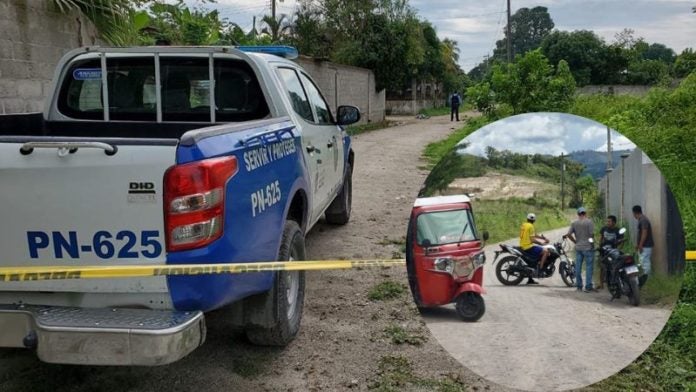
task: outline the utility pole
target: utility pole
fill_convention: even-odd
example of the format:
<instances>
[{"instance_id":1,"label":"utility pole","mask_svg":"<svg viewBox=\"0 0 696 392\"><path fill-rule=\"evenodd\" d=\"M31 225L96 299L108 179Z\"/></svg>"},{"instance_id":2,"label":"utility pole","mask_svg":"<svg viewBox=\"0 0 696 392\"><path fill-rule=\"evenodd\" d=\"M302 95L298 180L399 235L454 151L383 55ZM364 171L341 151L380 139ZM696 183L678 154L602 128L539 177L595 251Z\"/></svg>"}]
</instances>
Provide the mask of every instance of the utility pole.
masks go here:
<instances>
[{"instance_id":1,"label":"utility pole","mask_svg":"<svg viewBox=\"0 0 696 392\"><path fill-rule=\"evenodd\" d=\"M612 155L611 134L611 132L609 126L607 126L607 168L613 168Z\"/></svg>"},{"instance_id":2,"label":"utility pole","mask_svg":"<svg viewBox=\"0 0 696 392\"><path fill-rule=\"evenodd\" d=\"M510 0L507 0L507 28L506 26L507 34L507 62L510 63L512 62L512 58L511 37L511 29L510 25L511 11Z\"/></svg>"},{"instance_id":3,"label":"utility pole","mask_svg":"<svg viewBox=\"0 0 696 392\"><path fill-rule=\"evenodd\" d=\"M256 33L256 16L253 16L252 33L254 39L255 39L257 34Z\"/></svg>"},{"instance_id":4,"label":"utility pole","mask_svg":"<svg viewBox=\"0 0 696 392\"><path fill-rule=\"evenodd\" d=\"M561 153L561 210L563 210L565 205L564 200L565 193L564 188L564 174L565 170L564 153Z\"/></svg>"},{"instance_id":5,"label":"utility pole","mask_svg":"<svg viewBox=\"0 0 696 392\"><path fill-rule=\"evenodd\" d=\"M610 197L610 175L613 170L612 159L611 136L611 132L609 126L607 126L607 155L606 178L606 204L605 208L606 210L605 215L610 215L610 208L609 208L611 200Z\"/></svg>"},{"instance_id":6,"label":"utility pole","mask_svg":"<svg viewBox=\"0 0 696 392\"><path fill-rule=\"evenodd\" d=\"M276 3L277 1L282 2L285 0L271 0L271 6L272 16L273 20L276 20Z\"/></svg>"}]
</instances>

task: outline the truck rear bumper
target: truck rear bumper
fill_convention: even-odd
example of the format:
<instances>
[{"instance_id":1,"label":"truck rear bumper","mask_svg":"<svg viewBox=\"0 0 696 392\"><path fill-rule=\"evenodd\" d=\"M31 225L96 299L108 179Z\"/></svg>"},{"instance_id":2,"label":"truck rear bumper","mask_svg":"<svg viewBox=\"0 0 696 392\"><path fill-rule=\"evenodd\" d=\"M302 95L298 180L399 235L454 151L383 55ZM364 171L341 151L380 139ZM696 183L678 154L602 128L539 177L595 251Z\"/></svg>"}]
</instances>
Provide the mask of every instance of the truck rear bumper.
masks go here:
<instances>
[{"instance_id":1,"label":"truck rear bumper","mask_svg":"<svg viewBox=\"0 0 696 392\"><path fill-rule=\"evenodd\" d=\"M35 349L40 360L51 363L93 365L156 366L174 362L186 356L205 341L206 328L203 313L199 311L191 312L140 309L84 308L28 305L0 305L0 347L22 347Z\"/></svg>"}]
</instances>

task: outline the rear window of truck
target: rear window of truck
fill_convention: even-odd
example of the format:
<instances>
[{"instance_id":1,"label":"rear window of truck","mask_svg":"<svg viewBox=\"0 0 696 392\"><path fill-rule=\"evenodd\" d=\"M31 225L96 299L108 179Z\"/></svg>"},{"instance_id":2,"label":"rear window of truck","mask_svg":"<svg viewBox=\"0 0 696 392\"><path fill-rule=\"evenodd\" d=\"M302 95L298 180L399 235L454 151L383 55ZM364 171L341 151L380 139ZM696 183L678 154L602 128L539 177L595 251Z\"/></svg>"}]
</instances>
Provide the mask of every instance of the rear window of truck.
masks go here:
<instances>
[{"instance_id":1,"label":"rear window of truck","mask_svg":"<svg viewBox=\"0 0 696 392\"><path fill-rule=\"evenodd\" d=\"M160 63L162 121L205 122L210 121L210 87L208 58L162 57ZM107 77L109 116L110 120L141 121L157 121L155 65L153 57L143 58L107 58ZM214 80L215 122L234 122L261 119L268 116L269 109L258 81L253 71L245 61L214 59ZM59 92L58 110L64 115L74 119L95 120L103 119L102 79L100 58L74 62L65 76Z\"/></svg>"}]
</instances>

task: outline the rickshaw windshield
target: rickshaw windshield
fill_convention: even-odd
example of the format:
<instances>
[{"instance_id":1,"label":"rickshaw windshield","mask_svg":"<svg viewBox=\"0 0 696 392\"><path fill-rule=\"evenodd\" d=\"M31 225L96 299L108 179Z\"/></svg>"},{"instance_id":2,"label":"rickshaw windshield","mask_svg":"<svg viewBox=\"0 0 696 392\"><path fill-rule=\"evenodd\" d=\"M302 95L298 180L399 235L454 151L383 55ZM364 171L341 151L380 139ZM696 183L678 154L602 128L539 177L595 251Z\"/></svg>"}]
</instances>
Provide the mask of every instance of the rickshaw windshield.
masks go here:
<instances>
[{"instance_id":1,"label":"rickshaw windshield","mask_svg":"<svg viewBox=\"0 0 696 392\"><path fill-rule=\"evenodd\" d=\"M421 247L427 239L431 246L478 240L471 210L465 209L460 210L440 211L436 212L424 213L418 216L417 221L417 242Z\"/></svg>"}]
</instances>

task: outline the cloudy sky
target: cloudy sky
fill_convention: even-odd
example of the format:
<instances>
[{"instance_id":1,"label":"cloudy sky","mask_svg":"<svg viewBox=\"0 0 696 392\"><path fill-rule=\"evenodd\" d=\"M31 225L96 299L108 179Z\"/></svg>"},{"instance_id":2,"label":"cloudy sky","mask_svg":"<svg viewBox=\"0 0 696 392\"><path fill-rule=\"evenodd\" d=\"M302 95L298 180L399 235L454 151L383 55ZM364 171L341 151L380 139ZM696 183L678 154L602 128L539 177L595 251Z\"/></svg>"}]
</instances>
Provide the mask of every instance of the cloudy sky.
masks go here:
<instances>
[{"instance_id":1,"label":"cloudy sky","mask_svg":"<svg viewBox=\"0 0 696 392\"><path fill-rule=\"evenodd\" d=\"M560 155L582 150L607 151L607 127L595 121L572 115L557 113L529 113L506 118L481 128L462 141L470 144L463 152L481 156L485 156L485 150L488 145L500 150L510 150L518 153ZM612 130L611 135L613 150L621 150L632 149L636 147L629 139Z\"/></svg>"},{"instance_id":2,"label":"cloudy sky","mask_svg":"<svg viewBox=\"0 0 696 392\"><path fill-rule=\"evenodd\" d=\"M557 29L564 30L590 29L596 32L608 42L613 40L615 34L626 28L634 29L637 36L643 37L649 42L660 42L674 49L678 53L687 47L696 47L696 14L690 12L696 1L692 0L591 0L587 1L567 0L511 0L512 14L519 8L541 5L547 7ZM430 21L435 25L441 38L449 37L457 41L461 50L460 63L463 69L468 70L481 62L486 54L491 54L496 41L502 38L506 19L506 0L410 0L411 5L415 7L421 17ZM218 0L214 6L225 17L248 30L252 25L253 15L259 17L270 13L270 0ZM278 12L292 14L296 5L296 0L285 0L278 3ZM189 4L196 0L187 0Z\"/></svg>"}]
</instances>

